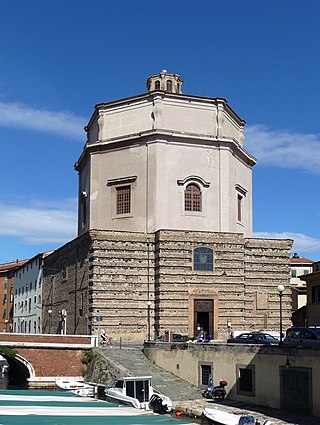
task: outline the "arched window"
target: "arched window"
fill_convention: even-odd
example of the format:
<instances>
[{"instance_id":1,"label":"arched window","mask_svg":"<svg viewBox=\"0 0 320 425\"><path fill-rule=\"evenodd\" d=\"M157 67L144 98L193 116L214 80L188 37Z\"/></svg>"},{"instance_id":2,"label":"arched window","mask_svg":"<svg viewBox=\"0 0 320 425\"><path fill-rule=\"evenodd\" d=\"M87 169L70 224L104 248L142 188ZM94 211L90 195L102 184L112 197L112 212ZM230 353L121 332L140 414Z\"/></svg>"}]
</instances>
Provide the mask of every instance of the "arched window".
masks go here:
<instances>
[{"instance_id":1,"label":"arched window","mask_svg":"<svg viewBox=\"0 0 320 425\"><path fill-rule=\"evenodd\" d=\"M166 88L167 92L172 92L172 81L170 80L168 80L166 84Z\"/></svg>"},{"instance_id":2,"label":"arched window","mask_svg":"<svg viewBox=\"0 0 320 425\"><path fill-rule=\"evenodd\" d=\"M213 250L210 248L204 247L194 248L194 262L193 260L194 267L194 271L213 271Z\"/></svg>"},{"instance_id":3,"label":"arched window","mask_svg":"<svg viewBox=\"0 0 320 425\"><path fill-rule=\"evenodd\" d=\"M188 184L185 190L185 211L201 212L202 208L202 200L200 188L195 184Z\"/></svg>"},{"instance_id":4,"label":"arched window","mask_svg":"<svg viewBox=\"0 0 320 425\"><path fill-rule=\"evenodd\" d=\"M155 90L160 90L160 81L158 80L156 81L155 82Z\"/></svg>"}]
</instances>

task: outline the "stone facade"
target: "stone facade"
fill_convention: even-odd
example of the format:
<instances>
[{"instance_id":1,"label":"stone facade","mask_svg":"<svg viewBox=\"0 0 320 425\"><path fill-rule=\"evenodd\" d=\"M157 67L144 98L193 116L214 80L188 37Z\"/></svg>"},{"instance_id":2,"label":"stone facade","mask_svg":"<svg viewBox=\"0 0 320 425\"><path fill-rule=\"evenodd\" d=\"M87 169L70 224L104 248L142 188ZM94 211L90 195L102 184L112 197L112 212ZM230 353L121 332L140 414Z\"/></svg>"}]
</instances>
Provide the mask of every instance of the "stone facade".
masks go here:
<instances>
[{"instance_id":1,"label":"stone facade","mask_svg":"<svg viewBox=\"0 0 320 425\"><path fill-rule=\"evenodd\" d=\"M214 339L225 339L231 329L269 329L278 330L279 316L279 299L277 292L277 284L289 285L289 267L288 260L292 240L272 240L245 238L243 234L162 230L152 234L121 232L91 231L81 236L47 257L45 261L45 268L58 270L53 278L50 274L45 275L44 294L44 331L48 332L49 321L48 310L52 310L52 332L61 332L61 310L67 310L66 333L99 333L103 328L113 337L123 336L128 340L141 340L148 336L148 309L147 300L151 301L150 316L151 336L156 337L167 329L196 337L197 315L204 316ZM193 263L194 251L196 247L210 247L214 253L214 271L195 271ZM285 291L283 308L284 327L289 325L291 310L289 291ZM212 301L212 309L207 312L195 311L196 300ZM67 279L63 281L61 264L65 264Z\"/></svg>"}]
</instances>

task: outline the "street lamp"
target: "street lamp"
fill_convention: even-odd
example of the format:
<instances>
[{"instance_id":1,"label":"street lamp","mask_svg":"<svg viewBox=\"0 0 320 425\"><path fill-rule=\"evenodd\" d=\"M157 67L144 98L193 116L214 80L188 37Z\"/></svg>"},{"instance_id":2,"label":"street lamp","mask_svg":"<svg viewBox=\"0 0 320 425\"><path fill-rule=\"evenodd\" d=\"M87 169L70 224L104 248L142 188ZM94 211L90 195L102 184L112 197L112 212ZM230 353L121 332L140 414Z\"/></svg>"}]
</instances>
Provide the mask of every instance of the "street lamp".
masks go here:
<instances>
[{"instance_id":1,"label":"street lamp","mask_svg":"<svg viewBox=\"0 0 320 425\"><path fill-rule=\"evenodd\" d=\"M51 333L52 317L52 311L50 308L48 311L48 316L49 314L48 320L49 334Z\"/></svg>"},{"instance_id":2,"label":"street lamp","mask_svg":"<svg viewBox=\"0 0 320 425\"><path fill-rule=\"evenodd\" d=\"M280 284L277 289L278 289L279 298L280 304L280 344L282 344L283 337L282 328L282 299L283 293L285 289L285 287L284 286Z\"/></svg>"},{"instance_id":3,"label":"street lamp","mask_svg":"<svg viewBox=\"0 0 320 425\"><path fill-rule=\"evenodd\" d=\"M148 323L147 324L148 328L147 331L148 335L147 337L147 341L150 341L151 339L151 334L150 336L151 332L150 319L150 314L151 304L152 304L150 300L148 300L147 303L148 310L147 311L147 319Z\"/></svg>"}]
</instances>

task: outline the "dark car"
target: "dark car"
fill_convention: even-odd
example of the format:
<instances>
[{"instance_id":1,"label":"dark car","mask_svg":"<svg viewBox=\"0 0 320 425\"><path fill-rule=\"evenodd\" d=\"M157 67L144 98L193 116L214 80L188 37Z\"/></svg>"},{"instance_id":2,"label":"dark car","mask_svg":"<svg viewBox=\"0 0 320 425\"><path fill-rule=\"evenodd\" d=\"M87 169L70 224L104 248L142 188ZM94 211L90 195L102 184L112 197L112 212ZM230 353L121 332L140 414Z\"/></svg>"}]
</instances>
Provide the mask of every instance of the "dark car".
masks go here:
<instances>
[{"instance_id":1,"label":"dark car","mask_svg":"<svg viewBox=\"0 0 320 425\"><path fill-rule=\"evenodd\" d=\"M280 341L271 335L267 333L252 332L250 333L243 333L234 338L227 339L227 343L234 343L253 344L275 344L273 345L279 344Z\"/></svg>"},{"instance_id":2,"label":"dark car","mask_svg":"<svg viewBox=\"0 0 320 425\"><path fill-rule=\"evenodd\" d=\"M178 333L172 333L172 342L185 342L186 339L182 334ZM160 336L159 337L157 341L159 342L162 342L166 340L164 335L162 335Z\"/></svg>"},{"instance_id":3,"label":"dark car","mask_svg":"<svg viewBox=\"0 0 320 425\"><path fill-rule=\"evenodd\" d=\"M178 333L173 333L172 336L172 342L185 342L185 338L183 337L184 336Z\"/></svg>"}]
</instances>

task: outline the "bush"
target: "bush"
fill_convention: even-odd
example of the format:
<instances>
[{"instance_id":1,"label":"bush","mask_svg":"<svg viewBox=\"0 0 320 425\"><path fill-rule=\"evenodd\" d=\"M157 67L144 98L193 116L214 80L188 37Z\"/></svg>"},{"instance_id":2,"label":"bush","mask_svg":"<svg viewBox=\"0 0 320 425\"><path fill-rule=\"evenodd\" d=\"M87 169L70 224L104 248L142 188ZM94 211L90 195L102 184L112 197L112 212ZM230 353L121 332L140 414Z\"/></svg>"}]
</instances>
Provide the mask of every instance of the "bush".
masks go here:
<instances>
[{"instance_id":1,"label":"bush","mask_svg":"<svg viewBox=\"0 0 320 425\"><path fill-rule=\"evenodd\" d=\"M7 346L1 346L0 349L0 353L3 357L8 358L14 358L16 355L16 350L11 347Z\"/></svg>"},{"instance_id":2,"label":"bush","mask_svg":"<svg viewBox=\"0 0 320 425\"><path fill-rule=\"evenodd\" d=\"M81 361L84 365L87 365L92 362L95 357L96 357L96 353L93 352L93 350L86 350L84 354Z\"/></svg>"}]
</instances>

